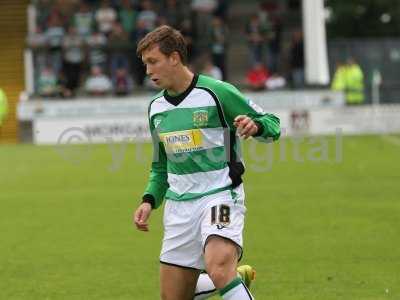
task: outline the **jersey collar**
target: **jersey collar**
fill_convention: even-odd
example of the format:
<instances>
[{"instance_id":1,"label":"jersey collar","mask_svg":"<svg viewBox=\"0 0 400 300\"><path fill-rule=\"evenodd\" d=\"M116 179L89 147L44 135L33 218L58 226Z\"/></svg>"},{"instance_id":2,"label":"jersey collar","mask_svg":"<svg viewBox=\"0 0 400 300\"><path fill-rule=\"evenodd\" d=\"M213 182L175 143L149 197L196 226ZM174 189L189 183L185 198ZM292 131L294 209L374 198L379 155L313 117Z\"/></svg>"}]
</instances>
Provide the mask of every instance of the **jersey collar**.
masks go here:
<instances>
[{"instance_id":1,"label":"jersey collar","mask_svg":"<svg viewBox=\"0 0 400 300\"><path fill-rule=\"evenodd\" d=\"M167 91L168 90L164 90L164 98L170 103L175 106L177 106L186 98L196 85L196 84L198 80L198 75L196 74L194 74L192 81L188 88L185 91L178 95L174 96L169 95Z\"/></svg>"}]
</instances>

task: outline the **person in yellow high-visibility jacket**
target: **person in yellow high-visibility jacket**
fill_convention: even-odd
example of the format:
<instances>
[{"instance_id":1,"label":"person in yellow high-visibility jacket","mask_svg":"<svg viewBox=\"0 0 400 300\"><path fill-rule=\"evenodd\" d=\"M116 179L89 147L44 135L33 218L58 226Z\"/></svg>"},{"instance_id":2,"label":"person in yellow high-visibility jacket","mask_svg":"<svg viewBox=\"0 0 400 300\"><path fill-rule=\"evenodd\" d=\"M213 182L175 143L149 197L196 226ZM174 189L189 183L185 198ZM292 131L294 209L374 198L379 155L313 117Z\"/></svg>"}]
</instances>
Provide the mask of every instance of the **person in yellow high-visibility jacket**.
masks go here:
<instances>
[{"instance_id":1,"label":"person in yellow high-visibility jacket","mask_svg":"<svg viewBox=\"0 0 400 300\"><path fill-rule=\"evenodd\" d=\"M0 127L2 126L3 122L5 119L8 113L8 101L6 96L3 90L0 87Z\"/></svg>"},{"instance_id":2,"label":"person in yellow high-visibility jacket","mask_svg":"<svg viewBox=\"0 0 400 300\"><path fill-rule=\"evenodd\" d=\"M334 90L339 91L343 91L345 94L346 103L351 105L354 104L359 104L363 103L365 99L364 92L364 75L362 70L360 66L356 63L354 59L350 58L346 64L339 63L334 75L331 87Z\"/></svg>"}]
</instances>

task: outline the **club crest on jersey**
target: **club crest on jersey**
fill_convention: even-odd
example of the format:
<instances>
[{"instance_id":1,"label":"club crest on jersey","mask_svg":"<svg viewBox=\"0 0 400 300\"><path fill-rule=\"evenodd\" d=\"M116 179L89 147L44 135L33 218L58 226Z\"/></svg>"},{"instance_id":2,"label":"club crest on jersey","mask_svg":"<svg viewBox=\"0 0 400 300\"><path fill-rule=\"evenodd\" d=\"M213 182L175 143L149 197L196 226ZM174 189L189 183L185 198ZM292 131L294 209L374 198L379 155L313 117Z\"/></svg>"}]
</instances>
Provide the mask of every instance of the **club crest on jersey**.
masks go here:
<instances>
[{"instance_id":1,"label":"club crest on jersey","mask_svg":"<svg viewBox=\"0 0 400 300\"><path fill-rule=\"evenodd\" d=\"M195 127L203 127L207 126L208 122L208 111L206 110L198 110L193 113L193 123Z\"/></svg>"}]
</instances>

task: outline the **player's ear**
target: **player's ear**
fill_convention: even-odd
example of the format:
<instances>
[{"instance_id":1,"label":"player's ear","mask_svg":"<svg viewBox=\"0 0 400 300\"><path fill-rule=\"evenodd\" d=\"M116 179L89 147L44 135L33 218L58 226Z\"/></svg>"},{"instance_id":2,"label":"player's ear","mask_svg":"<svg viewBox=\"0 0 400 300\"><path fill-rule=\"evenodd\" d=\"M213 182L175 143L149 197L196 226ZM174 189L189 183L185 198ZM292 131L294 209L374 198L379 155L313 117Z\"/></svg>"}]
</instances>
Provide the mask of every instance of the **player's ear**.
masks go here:
<instances>
[{"instance_id":1,"label":"player's ear","mask_svg":"<svg viewBox=\"0 0 400 300\"><path fill-rule=\"evenodd\" d=\"M175 51L171 53L170 58L172 65L174 66L178 65L181 61L179 54L177 51Z\"/></svg>"}]
</instances>

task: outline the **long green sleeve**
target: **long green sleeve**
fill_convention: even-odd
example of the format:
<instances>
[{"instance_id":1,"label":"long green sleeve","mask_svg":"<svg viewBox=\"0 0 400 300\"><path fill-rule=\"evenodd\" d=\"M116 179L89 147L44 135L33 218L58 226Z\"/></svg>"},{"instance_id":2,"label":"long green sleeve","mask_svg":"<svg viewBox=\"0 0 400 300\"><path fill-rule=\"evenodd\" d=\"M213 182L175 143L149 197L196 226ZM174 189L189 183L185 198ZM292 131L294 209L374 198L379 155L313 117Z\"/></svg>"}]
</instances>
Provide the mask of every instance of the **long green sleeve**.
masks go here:
<instances>
[{"instance_id":1,"label":"long green sleeve","mask_svg":"<svg viewBox=\"0 0 400 300\"><path fill-rule=\"evenodd\" d=\"M150 127L152 135L153 147L153 160L151 165L151 169L149 178L148 183L143 196L143 200L150 203L153 208L158 208L162 203L166 192L169 186L167 179L167 159L165 150L163 144L159 140L157 136L156 132L150 121Z\"/></svg>"},{"instance_id":2,"label":"long green sleeve","mask_svg":"<svg viewBox=\"0 0 400 300\"><path fill-rule=\"evenodd\" d=\"M216 94L219 101L222 105L223 113L228 125L232 130L236 130L233 124L235 118L239 115L246 115L255 121L259 127L259 131L255 137L257 140L266 142L278 140L281 132L280 129L280 122L279 118L272 114L265 113L262 109L250 100L246 99L242 93L232 85L228 83L219 81L215 81L213 90ZM205 81L208 79L203 77Z\"/></svg>"}]
</instances>

